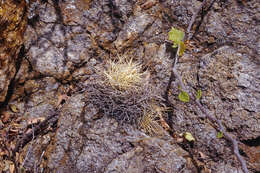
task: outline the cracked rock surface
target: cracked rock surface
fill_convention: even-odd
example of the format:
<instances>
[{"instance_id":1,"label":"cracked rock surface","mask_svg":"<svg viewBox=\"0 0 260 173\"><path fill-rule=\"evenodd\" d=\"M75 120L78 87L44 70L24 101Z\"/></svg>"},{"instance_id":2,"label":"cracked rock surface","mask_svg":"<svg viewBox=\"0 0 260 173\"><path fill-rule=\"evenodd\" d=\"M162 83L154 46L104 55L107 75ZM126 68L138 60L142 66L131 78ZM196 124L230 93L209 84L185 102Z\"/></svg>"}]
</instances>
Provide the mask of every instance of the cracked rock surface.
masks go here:
<instances>
[{"instance_id":1,"label":"cracked rock surface","mask_svg":"<svg viewBox=\"0 0 260 173\"><path fill-rule=\"evenodd\" d=\"M28 2L0 4L0 16L6 16L0 19L0 102L6 102L0 108L1 119L0 124L0 145L4 140L10 140L10 148L14 149L17 140L37 126L38 121L44 121L54 112L58 112L54 121L44 127L41 132L37 132L31 141L19 149L17 159L21 163L17 166L31 172L98 172L115 173L127 172L144 173L159 172L163 173L178 172L228 172L233 173L242 172L240 165L232 153L231 144L223 138L219 139L215 128L192 103L183 103L178 100L178 82L174 78L169 93L169 101L173 106L162 115L172 129L171 133L165 132L163 136L149 136L132 124L121 124L114 119L103 115L98 108L88 102L87 93L84 89L90 81L95 81L99 70L104 70L109 60L114 59L119 55L123 55L141 63L143 67L150 75L150 82L159 89L158 95L164 96L171 73L172 62L176 51L168 42L168 33L172 26L186 31L193 13L200 7L201 1L195 0L188 1L176 0L132 0L66 0L62 1L48 0L34 0ZM194 92L201 88L202 94L201 103L215 116L221 120L227 130L239 143L240 150L247 163L250 172L260 171L260 125L260 65L259 52L260 48L259 35L259 4L257 0L247 1L231 0L227 1L217 0L206 3L203 13L198 16L192 29L193 36L184 54L179 60L177 68L186 86ZM173 136L190 131L196 140L192 143L180 141ZM0 154L0 170L9 171L8 162L3 160L6 155ZM10 21L7 28L2 27L6 21ZM14 138L13 133L17 133L18 137ZM22 13L26 7L27 14Z\"/></svg>"}]
</instances>

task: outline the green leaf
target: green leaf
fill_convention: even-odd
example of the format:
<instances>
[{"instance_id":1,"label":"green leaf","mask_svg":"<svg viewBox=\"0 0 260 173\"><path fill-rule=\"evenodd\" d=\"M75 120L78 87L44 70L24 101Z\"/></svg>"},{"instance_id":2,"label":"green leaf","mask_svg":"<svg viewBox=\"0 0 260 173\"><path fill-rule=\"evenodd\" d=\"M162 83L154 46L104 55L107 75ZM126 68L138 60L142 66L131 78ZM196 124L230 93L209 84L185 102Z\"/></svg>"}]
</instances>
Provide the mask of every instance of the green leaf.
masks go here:
<instances>
[{"instance_id":1,"label":"green leaf","mask_svg":"<svg viewBox=\"0 0 260 173\"><path fill-rule=\"evenodd\" d=\"M180 30L173 28L172 28L168 34L169 40L173 41L173 47L175 48L179 47L178 46L182 41L184 37L184 32Z\"/></svg>"},{"instance_id":2,"label":"green leaf","mask_svg":"<svg viewBox=\"0 0 260 173\"><path fill-rule=\"evenodd\" d=\"M222 138L223 136L223 132L218 132L217 134L217 138Z\"/></svg>"},{"instance_id":3,"label":"green leaf","mask_svg":"<svg viewBox=\"0 0 260 173\"><path fill-rule=\"evenodd\" d=\"M183 41L181 41L179 45L180 47L178 54L180 56L182 56L186 48L186 47Z\"/></svg>"},{"instance_id":4,"label":"green leaf","mask_svg":"<svg viewBox=\"0 0 260 173\"><path fill-rule=\"evenodd\" d=\"M190 132L185 132L184 134L184 138L190 142L193 141L195 141L195 139Z\"/></svg>"},{"instance_id":5,"label":"green leaf","mask_svg":"<svg viewBox=\"0 0 260 173\"><path fill-rule=\"evenodd\" d=\"M200 99L202 95L202 91L200 89L197 91L196 98L197 99L199 100Z\"/></svg>"},{"instance_id":6,"label":"green leaf","mask_svg":"<svg viewBox=\"0 0 260 173\"><path fill-rule=\"evenodd\" d=\"M181 91L178 96L179 100L183 102L189 102L190 98L187 92L183 91Z\"/></svg>"}]
</instances>

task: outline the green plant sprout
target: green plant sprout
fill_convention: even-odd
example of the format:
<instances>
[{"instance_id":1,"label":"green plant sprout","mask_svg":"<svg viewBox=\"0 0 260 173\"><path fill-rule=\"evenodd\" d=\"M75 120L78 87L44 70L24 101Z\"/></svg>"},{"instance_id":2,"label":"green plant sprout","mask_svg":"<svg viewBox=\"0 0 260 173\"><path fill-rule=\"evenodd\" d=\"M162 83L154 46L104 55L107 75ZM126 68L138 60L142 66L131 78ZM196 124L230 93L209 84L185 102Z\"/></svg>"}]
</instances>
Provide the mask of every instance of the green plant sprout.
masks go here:
<instances>
[{"instance_id":1,"label":"green plant sprout","mask_svg":"<svg viewBox=\"0 0 260 173\"><path fill-rule=\"evenodd\" d=\"M171 47L176 48L177 48L181 42L182 43L183 43L184 35L185 35L183 31L173 28L169 31L168 36L169 36L169 40L173 41L173 46Z\"/></svg>"},{"instance_id":2,"label":"green plant sprout","mask_svg":"<svg viewBox=\"0 0 260 173\"><path fill-rule=\"evenodd\" d=\"M183 31L173 28L169 31L168 35L168 39L172 41L173 42L173 46L171 47L175 48L179 47L178 52L177 51L178 56L182 56L186 48L184 43L183 40L185 35Z\"/></svg>"},{"instance_id":3,"label":"green plant sprout","mask_svg":"<svg viewBox=\"0 0 260 173\"><path fill-rule=\"evenodd\" d=\"M198 101L202 96L202 91L200 89L197 91L196 98Z\"/></svg>"},{"instance_id":4,"label":"green plant sprout","mask_svg":"<svg viewBox=\"0 0 260 173\"><path fill-rule=\"evenodd\" d=\"M222 138L223 136L223 132L218 132L217 134L217 138Z\"/></svg>"},{"instance_id":5,"label":"green plant sprout","mask_svg":"<svg viewBox=\"0 0 260 173\"><path fill-rule=\"evenodd\" d=\"M174 48L178 48L177 51L177 55L181 57L183 55L186 48L186 47L183 41L185 35L184 32L173 27L169 32L168 35L168 39L172 41L173 43L172 47ZM188 102L190 101L190 97L188 93L181 88L180 87L181 91L178 96L179 100L183 102ZM200 90L197 91L196 99L200 99L202 95L202 91Z\"/></svg>"},{"instance_id":6,"label":"green plant sprout","mask_svg":"<svg viewBox=\"0 0 260 173\"><path fill-rule=\"evenodd\" d=\"M185 35L184 32L177 29L176 28L172 28L170 32L168 34L169 38L167 38L173 42L173 48L178 48L175 56L175 60L173 64L172 71L171 75L175 76L179 82L181 87L180 88L181 92L179 95L179 99L182 101L189 101L189 92L186 88L183 82L181 75L179 75L177 70L176 69L176 65L178 62L178 57L183 55L183 54L185 50L185 45L183 40L189 40L193 37L193 33L191 31L193 25L194 25L196 18L207 2L208 1L204 0L203 1L200 6L197 10L193 15L189 24L186 32L188 36L185 39ZM201 90L198 90L195 96L192 95L194 99L191 99L196 105L199 109L206 117L210 122L215 124L217 125L216 129L218 130L217 138L220 138L225 137L225 139L232 143L232 146L233 152L239 162L240 162L243 173L249 173L246 162L240 154L239 152L239 148L238 143L235 138L232 137L225 129L221 121L209 113L207 109L203 107L199 100L201 98L202 94ZM170 78L168 85L170 87L172 80L173 82L173 78ZM169 89L169 87L167 87L167 92ZM167 97L168 100L168 94L166 97Z\"/></svg>"},{"instance_id":7,"label":"green plant sprout","mask_svg":"<svg viewBox=\"0 0 260 173\"><path fill-rule=\"evenodd\" d=\"M189 94L186 92L182 90L179 94L178 97L180 101L185 102L189 102L190 100Z\"/></svg>"}]
</instances>

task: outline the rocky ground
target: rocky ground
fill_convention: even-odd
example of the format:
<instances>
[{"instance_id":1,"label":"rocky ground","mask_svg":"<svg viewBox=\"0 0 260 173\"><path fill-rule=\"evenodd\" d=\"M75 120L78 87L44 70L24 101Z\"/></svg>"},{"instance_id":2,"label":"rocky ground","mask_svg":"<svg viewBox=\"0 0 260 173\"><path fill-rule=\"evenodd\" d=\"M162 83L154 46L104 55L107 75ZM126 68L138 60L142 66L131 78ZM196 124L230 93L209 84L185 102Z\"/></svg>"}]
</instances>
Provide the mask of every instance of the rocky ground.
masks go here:
<instances>
[{"instance_id":1,"label":"rocky ground","mask_svg":"<svg viewBox=\"0 0 260 173\"><path fill-rule=\"evenodd\" d=\"M176 51L169 42L168 33L172 27L185 31L191 21L192 15L200 6L203 1L195 0L186 1L180 0L86 0L64 1L46 0L17 1L11 0L7 2L0 2L0 113L0 172L99 172L141 172L159 172L163 173L188 172L236 173L242 172L240 164L233 154L231 143L223 138L217 138L216 126L204 117L202 112L192 103L184 103L178 100L178 81L174 78L168 93L169 99L165 99L165 92L171 76L171 69ZM185 84L191 91L202 90L201 104L223 123L226 129L239 143L240 153L246 161L249 172L260 172L260 63L259 54L260 47L259 36L259 12L260 8L258 0L208 0L198 15L191 30L193 36L187 44L187 48L177 65L178 72L182 75ZM116 59L120 54L141 64L143 69L149 72L149 82L158 89L156 94L164 99L160 102L168 108L162 115L169 128L159 135L146 134L137 124L120 122L116 119L100 112L101 108L89 103L88 90L89 82L97 80L98 71L105 68L109 60ZM188 131L195 137L195 142L189 142L179 136Z\"/></svg>"}]
</instances>

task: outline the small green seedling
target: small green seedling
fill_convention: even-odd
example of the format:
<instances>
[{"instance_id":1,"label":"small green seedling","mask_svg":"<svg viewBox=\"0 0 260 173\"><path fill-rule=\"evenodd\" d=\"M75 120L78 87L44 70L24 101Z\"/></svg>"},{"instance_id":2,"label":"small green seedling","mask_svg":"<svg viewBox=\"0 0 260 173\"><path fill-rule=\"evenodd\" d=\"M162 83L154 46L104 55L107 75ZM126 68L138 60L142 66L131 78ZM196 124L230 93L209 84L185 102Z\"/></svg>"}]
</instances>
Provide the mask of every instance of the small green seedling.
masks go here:
<instances>
[{"instance_id":1,"label":"small green seedling","mask_svg":"<svg viewBox=\"0 0 260 173\"><path fill-rule=\"evenodd\" d=\"M173 28L172 28L170 32L168 34L169 40L173 41L173 46L171 47L175 48L179 47L178 56L182 56L184 52L186 47L185 46L184 41L183 43L184 35L185 35L183 31Z\"/></svg>"},{"instance_id":2,"label":"small green seedling","mask_svg":"<svg viewBox=\"0 0 260 173\"><path fill-rule=\"evenodd\" d=\"M177 48L180 43L183 43L183 41L182 41L184 37L184 32L180 30L174 28L173 27L169 33L168 32L169 40L173 41L173 48Z\"/></svg>"},{"instance_id":3,"label":"small green seedling","mask_svg":"<svg viewBox=\"0 0 260 173\"><path fill-rule=\"evenodd\" d=\"M223 137L223 132L218 132L217 134L217 138L219 138L219 139Z\"/></svg>"},{"instance_id":4,"label":"small green seedling","mask_svg":"<svg viewBox=\"0 0 260 173\"><path fill-rule=\"evenodd\" d=\"M184 32L173 27L169 32L168 35L168 39L172 41L173 43L173 48L177 48L178 46L178 50L177 55L181 57L184 53L186 47L183 41L185 34ZM178 96L179 100L183 102L188 102L190 101L190 97L188 93L182 90L181 91ZM202 91L199 88L198 92L197 90L196 99L200 99L202 95Z\"/></svg>"},{"instance_id":5,"label":"small green seedling","mask_svg":"<svg viewBox=\"0 0 260 173\"><path fill-rule=\"evenodd\" d=\"M189 94L187 92L183 91L181 91L178 96L179 100L183 102L189 102L190 100Z\"/></svg>"},{"instance_id":6,"label":"small green seedling","mask_svg":"<svg viewBox=\"0 0 260 173\"><path fill-rule=\"evenodd\" d=\"M190 142L195 141L195 139L190 132L185 132L184 134L184 138L188 141Z\"/></svg>"},{"instance_id":7,"label":"small green seedling","mask_svg":"<svg viewBox=\"0 0 260 173\"><path fill-rule=\"evenodd\" d=\"M200 99L202 95L202 91L200 89L197 91L196 98L198 101Z\"/></svg>"}]
</instances>

